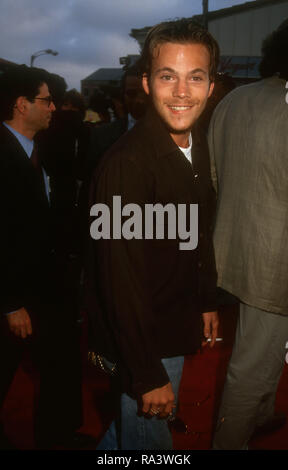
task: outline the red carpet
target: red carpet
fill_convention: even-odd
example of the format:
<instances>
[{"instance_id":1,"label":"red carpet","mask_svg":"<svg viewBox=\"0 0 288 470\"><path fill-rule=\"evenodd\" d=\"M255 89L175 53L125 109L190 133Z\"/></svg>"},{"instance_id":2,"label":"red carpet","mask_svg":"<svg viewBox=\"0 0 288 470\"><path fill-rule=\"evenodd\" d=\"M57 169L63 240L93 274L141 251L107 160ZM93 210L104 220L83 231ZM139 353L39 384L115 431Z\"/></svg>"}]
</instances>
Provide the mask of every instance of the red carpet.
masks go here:
<instances>
[{"instance_id":1,"label":"red carpet","mask_svg":"<svg viewBox=\"0 0 288 470\"><path fill-rule=\"evenodd\" d=\"M210 449L212 432L219 400L225 377L225 373L233 342L236 318L235 309L228 308L221 313L222 323L220 335L224 338L223 342L217 344L213 350L207 347L197 355L186 358L183 377L180 390L180 405L178 414L187 425L187 434L173 429L174 449L204 450ZM8 395L3 412L3 417L7 434L18 449L34 449L32 430L33 399L34 386L37 381L37 375L26 359L18 370ZM82 431L100 438L112 418L111 398L109 394L109 382L105 375L96 372L92 366L85 366L84 371L83 393L84 413L84 425ZM288 423L283 428L269 435L250 441L250 449L269 449L288 450ZM278 390L276 408L288 414L288 366L286 363Z\"/></svg>"}]
</instances>

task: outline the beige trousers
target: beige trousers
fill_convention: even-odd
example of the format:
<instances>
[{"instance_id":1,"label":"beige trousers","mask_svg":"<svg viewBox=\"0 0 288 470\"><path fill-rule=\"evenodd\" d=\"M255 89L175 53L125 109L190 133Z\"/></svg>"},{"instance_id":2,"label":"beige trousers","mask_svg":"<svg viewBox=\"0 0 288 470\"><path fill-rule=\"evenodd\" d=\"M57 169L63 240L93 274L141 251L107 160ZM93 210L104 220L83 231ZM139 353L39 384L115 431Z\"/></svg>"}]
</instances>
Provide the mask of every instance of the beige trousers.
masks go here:
<instances>
[{"instance_id":1,"label":"beige trousers","mask_svg":"<svg viewBox=\"0 0 288 470\"><path fill-rule=\"evenodd\" d=\"M213 449L232 450L247 449L248 442L256 426L263 424L274 412L275 398L279 380L281 376L287 351L285 348L288 341L288 316L275 314L263 311L241 303L239 317L234 346L228 368L213 444Z\"/></svg>"}]
</instances>

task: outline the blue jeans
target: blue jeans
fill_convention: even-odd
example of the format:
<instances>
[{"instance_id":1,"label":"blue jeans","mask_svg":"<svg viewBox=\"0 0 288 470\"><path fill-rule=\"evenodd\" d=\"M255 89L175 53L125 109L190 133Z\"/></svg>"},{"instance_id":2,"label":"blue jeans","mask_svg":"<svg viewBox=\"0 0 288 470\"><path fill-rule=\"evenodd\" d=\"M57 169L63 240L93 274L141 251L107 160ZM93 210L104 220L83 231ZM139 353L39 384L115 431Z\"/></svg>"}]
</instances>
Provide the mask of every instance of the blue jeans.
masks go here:
<instances>
[{"instance_id":1,"label":"blue jeans","mask_svg":"<svg viewBox=\"0 0 288 470\"><path fill-rule=\"evenodd\" d=\"M166 420L158 419L154 417L150 419L137 415L138 408L137 401L128 396L124 392L121 396L120 413L119 420L115 419L111 424L96 450L172 450L173 446L172 437ZM182 374L184 362L184 356L177 356L177 357L161 359L166 370L173 388L176 404L178 397L178 392Z\"/></svg>"}]
</instances>

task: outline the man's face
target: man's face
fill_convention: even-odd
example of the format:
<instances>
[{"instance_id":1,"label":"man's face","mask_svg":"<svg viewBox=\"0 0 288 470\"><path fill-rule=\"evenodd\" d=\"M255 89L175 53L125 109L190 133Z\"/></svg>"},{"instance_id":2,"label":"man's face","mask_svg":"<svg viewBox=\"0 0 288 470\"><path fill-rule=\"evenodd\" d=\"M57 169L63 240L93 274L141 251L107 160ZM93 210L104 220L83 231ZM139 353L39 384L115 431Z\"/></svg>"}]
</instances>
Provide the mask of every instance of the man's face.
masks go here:
<instances>
[{"instance_id":1,"label":"man's face","mask_svg":"<svg viewBox=\"0 0 288 470\"><path fill-rule=\"evenodd\" d=\"M49 103L50 102L46 100L51 96L48 87L45 83L40 86L39 91L35 98L33 102L28 102L26 117L26 123L35 133L40 130L47 129L49 126L53 111L55 111L55 106L53 102Z\"/></svg>"},{"instance_id":2,"label":"man's face","mask_svg":"<svg viewBox=\"0 0 288 470\"><path fill-rule=\"evenodd\" d=\"M150 95L155 108L167 127L171 136L177 145L186 146L188 137L193 125L204 109L208 98L212 93L214 85L209 79L209 70L210 58L208 50L204 45L191 43L186 44L170 43L165 43L156 47L154 51L150 77L143 75L143 87L146 93Z\"/></svg>"}]
</instances>

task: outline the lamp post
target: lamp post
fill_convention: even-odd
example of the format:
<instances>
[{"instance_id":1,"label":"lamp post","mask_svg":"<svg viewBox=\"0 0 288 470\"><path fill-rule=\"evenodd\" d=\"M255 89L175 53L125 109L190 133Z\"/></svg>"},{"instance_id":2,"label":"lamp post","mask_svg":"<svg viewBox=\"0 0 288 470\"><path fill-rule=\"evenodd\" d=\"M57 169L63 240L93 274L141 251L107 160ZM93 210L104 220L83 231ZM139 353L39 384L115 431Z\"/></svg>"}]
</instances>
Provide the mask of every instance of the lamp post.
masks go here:
<instances>
[{"instance_id":1,"label":"lamp post","mask_svg":"<svg viewBox=\"0 0 288 470\"><path fill-rule=\"evenodd\" d=\"M203 25L206 30L208 30L208 18L209 4L209 0L202 0L203 12Z\"/></svg>"},{"instance_id":2,"label":"lamp post","mask_svg":"<svg viewBox=\"0 0 288 470\"><path fill-rule=\"evenodd\" d=\"M51 49L47 49L45 50L41 50L36 52L31 56L30 63L30 67L32 67L35 59L41 55L50 54L54 56L57 56L58 54L58 52Z\"/></svg>"}]
</instances>

